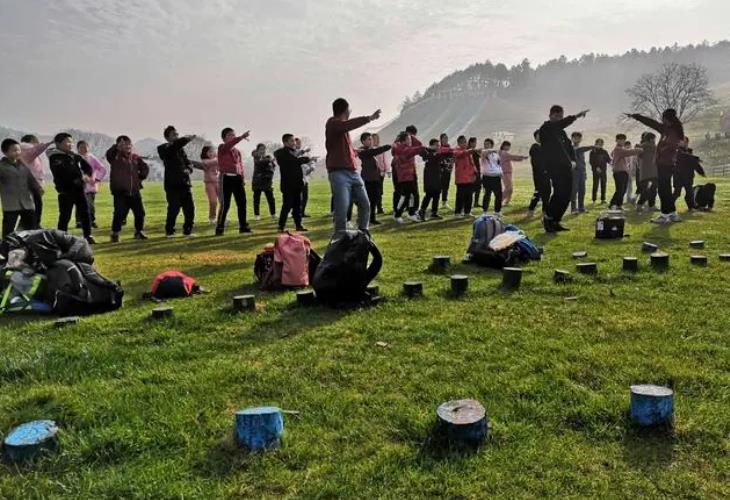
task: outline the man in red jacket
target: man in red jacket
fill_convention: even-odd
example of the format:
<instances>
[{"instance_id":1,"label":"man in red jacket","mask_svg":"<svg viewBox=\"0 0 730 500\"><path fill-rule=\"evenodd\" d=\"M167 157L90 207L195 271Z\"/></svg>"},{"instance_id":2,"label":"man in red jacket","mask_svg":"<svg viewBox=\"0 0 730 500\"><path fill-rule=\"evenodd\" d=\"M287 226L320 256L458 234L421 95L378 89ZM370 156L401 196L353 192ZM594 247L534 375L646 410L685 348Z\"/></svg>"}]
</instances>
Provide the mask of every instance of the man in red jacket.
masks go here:
<instances>
[{"instance_id":1,"label":"man in red jacket","mask_svg":"<svg viewBox=\"0 0 730 500\"><path fill-rule=\"evenodd\" d=\"M335 232L347 231L347 212L352 201L358 208L358 229L365 231L369 231L370 205L363 181L355 166L356 153L352 145L349 132L380 118L381 111L377 110L372 115L350 118L351 111L348 103L344 98L339 98L333 102L333 116L327 121L325 130L327 155L326 166L328 172L334 206L334 220Z\"/></svg>"},{"instance_id":2,"label":"man in red jacket","mask_svg":"<svg viewBox=\"0 0 730 500\"><path fill-rule=\"evenodd\" d=\"M149 167L138 155L134 153L131 139L127 136L120 136L106 154L106 158L110 165L110 190L113 196L114 207L111 238L111 243L119 243L123 223L131 209L134 216L135 240L148 240L144 233L145 211L141 194L142 186L142 181L146 179L149 174Z\"/></svg>"}]
</instances>

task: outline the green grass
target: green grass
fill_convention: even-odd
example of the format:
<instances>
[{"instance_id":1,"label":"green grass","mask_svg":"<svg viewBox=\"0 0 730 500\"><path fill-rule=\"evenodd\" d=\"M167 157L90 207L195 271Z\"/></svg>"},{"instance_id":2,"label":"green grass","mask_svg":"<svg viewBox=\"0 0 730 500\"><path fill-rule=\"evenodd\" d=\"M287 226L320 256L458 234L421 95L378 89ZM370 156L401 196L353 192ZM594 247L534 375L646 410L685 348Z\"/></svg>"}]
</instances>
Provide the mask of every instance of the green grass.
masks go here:
<instances>
[{"instance_id":1,"label":"green grass","mask_svg":"<svg viewBox=\"0 0 730 500\"><path fill-rule=\"evenodd\" d=\"M458 265L454 268L471 276L471 290L464 300L449 299L447 278L425 271L433 255L448 254L461 261L470 233L469 222L450 220L398 228L391 222L373 232L386 261L378 282L388 302L372 310L295 309L293 293L257 294L263 310L256 315L232 315L228 307L233 294L254 291L252 265L256 253L275 237L272 221L255 223L253 236L213 238L205 220L202 186L197 186L199 238L169 241L162 238L164 204L160 187L152 184L145 192L151 242L127 242L111 247L104 232L98 231L97 264L105 276L123 281L128 297L123 311L82 320L80 325L57 331L46 318L0 319L0 434L27 420L50 417L60 424L62 449L58 455L21 467L0 463L0 498L237 498L244 497L469 498L500 497L730 497L730 360L729 321L730 266L719 262L716 254L730 249L728 226L730 182L720 181L718 208L714 213L688 215L684 223L667 228L649 225L647 216L628 215L630 237L620 242L596 242L592 237L595 213L566 220L573 232L549 238L521 214L532 187L520 179L516 208L507 210L508 219L523 227L546 251L545 260L527 267L521 292L501 293L498 272ZM430 441L437 406L448 399L477 397L486 407L491 423L490 439L480 453L464 455L442 451ZM285 443L281 450L259 455L244 454L232 444L233 413L242 407L272 403L301 414L287 417ZM676 389L676 427L673 435L640 432L628 421L629 385L639 382L666 384ZM156 324L147 319L154 305L140 299L154 275L170 268L192 273L212 293L174 303L176 317ZM573 285L552 284L553 269L574 267L571 253L583 249L599 264L599 278L578 277ZM648 239L672 254L672 270L665 275L649 272L639 246ZM691 267L689 240L708 240L709 269ZM331 222L321 215L309 222L314 247L325 250ZM400 296L401 284L411 277L425 281L426 297L411 301ZM622 256L639 255L645 270L634 277L619 273ZM329 202L326 184L314 185L312 213L325 214ZM101 223L110 221L109 195L101 194L99 205Z\"/></svg>"}]
</instances>

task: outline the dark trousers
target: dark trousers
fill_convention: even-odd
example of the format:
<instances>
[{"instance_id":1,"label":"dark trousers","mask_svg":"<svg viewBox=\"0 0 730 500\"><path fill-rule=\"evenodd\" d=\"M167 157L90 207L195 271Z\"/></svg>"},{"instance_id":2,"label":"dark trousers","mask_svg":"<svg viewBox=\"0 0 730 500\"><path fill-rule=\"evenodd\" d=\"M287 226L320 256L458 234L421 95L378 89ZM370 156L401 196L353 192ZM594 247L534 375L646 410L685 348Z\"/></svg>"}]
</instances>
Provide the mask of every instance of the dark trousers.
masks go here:
<instances>
[{"instance_id":1,"label":"dark trousers","mask_svg":"<svg viewBox=\"0 0 730 500\"><path fill-rule=\"evenodd\" d=\"M296 227L298 229L302 227L301 209L302 197L302 191L301 186L297 188L289 189L282 191L282 205L279 220L279 230L285 230L290 211Z\"/></svg>"},{"instance_id":2,"label":"dark trousers","mask_svg":"<svg viewBox=\"0 0 730 500\"><path fill-rule=\"evenodd\" d=\"M67 233L69 223L71 219L72 213L75 209L79 217L84 237L87 238L91 235L91 223L89 213L88 204L83 189L76 190L78 191L59 193L58 196L59 210L58 229Z\"/></svg>"},{"instance_id":3,"label":"dark trousers","mask_svg":"<svg viewBox=\"0 0 730 500\"><path fill-rule=\"evenodd\" d=\"M142 198L141 193L133 194L113 194L113 199L114 209L112 223L112 233L116 234L121 232L123 224L127 218L130 210L132 211L134 218L135 233L139 233L144 230L145 218L145 211Z\"/></svg>"},{"instance_id":4,"label":"dark trousers","mask_svg":"<svg viewBox=\"0 0 730 500\"><path fill-rule=\"evenodd\" d=\"M548 165L547 171L552 191L545 215L556 224L561 221L570 203L572 192L573 181L572 176L572 169L571 165Z\"/></svg>"},{"instance_id":5,"label":"dark trousers","mask_svg":"<svg viewBox=\"0 0 730 500\"><path fill-rule=\"evenodd\" d=\"M398 185L398 189L400 197L396 206L395 215L396 218L400 218L407 207L409 215L416 215L419 205L419 198L418 185L416 180L408 182L400 183Z\"/></svg>"},{"instance_id":6,"label":"dark trousers","mask_svg":"<svg viewBox=\"0 0 730 500\"><path fill-rule=\"evenodd\" d=\"M475 207L479 206L480 198L482 187L482 179L479 175L472 186L473 192L473 201L472 206Z\"/></svg>"},{"instance_id":7,"label":"dark trousers","mask_svg":"<svg viewBox=\"0 0 730 500\"><path fill-rule=\"evenodd\" d=\"M473 184L457 184L457 189L455 205L455 214L463 214L467 215L471 213L473 198Z\"/></svg>"},{"instance_id":8,"label":"dark trousers","mask_svg":"<svg viewBox=\"0 0 730 500\"><path fill-rule=\"evenodd\" d=\"M649 207L654 207L656 203L657 193L657 179L649 179L647 180L643 180L639 182L640 195L637 204L637 205L641 206L647 202Z\"/></svg>"},{"instance_id":9,"label":"dark trousers","mask_svg":"<svg viewBox=\"0 0 730 500\"><path fill-rule=\"evenodd\" d=\"M438 215L439 203L441 195L441 190L437 191L428 191L426 192L420 207L420 212L422 216L425 215L427 209L430 203L431 205L431 215L434 216Z\"/></svg>"},{"instance_id":10,"label":"dark trousers","mask_svg":"<svg viewBox=\"0 0 730 500\"><path fill-rule=\"evenodd\" d=\"M306 183L303 186L302 190L301 213L303 217L306 213L306 209L308 204L309 196L309 185L310 184Z\"/></svg>"},{"instance_id":11,"label":"dark trousers","mask_svg":"<svg viewBox=\"0 0 730 500\"><path fill-rule=\"evenodd\" d=\"M384 213L383 204L383 198L384 188L385 178L381 176L380 181L380 196L378 204L375 208L378 214L382 214Z\"/></svg>"},{"instance_id":12,"label":"dark trousers","mask_svg":"<svg viewBox=\"0 0 730 500\"><path fill-rule=\"evenodd\" d=\"M239 229L242 230L248 227L247 220L247 203L243 177L239 175L220 175L221 191L221 204L216 231L218 233L224 232L225 224L230 207L232 198L234 198L237 206L237 212L239 225Z\"/></svg>"},{"instance_id":13,"label":"dark trousers","mask_svg":"<svg viewBox=\"0 0 730 500\"><path fill-rule=\"evenodd\" d=\"M484 194L482 202L482 208L486 213L489 209L492 193L495 198L495 212L499 213L502 209L503 196L502 181L501 177L493 176L483 176L482 181L484 190Z\"/></svg>"},{"instance_id":14,"label":"dark trousers","mask_svg":"<svg viewBox=\"0 0 730 500\"><path fill-rule=\"evenodd\" d=\"M191 188L187 186L165 189L167 205L167 213L165 231L167 235L174 235L177 218L181 210L184 216L183 231L185 235L191 234L194 225L195 209Z\"/></svg>"},{"instance_id":15,"label":"dark trousers","mask_svg":"<svg viewBox=\"0 0 730 500\"><path fill-rule=\"evenodd\" d=\"M674 174L674 189L673 196L675 200L675 204L682 194L682 190L684 190L685 194L684 198L689 210L694 209L694 197L693 193L694 187L694 172L690 171L691 172L678 172Z\"/></svg>"},{"instance_id":16,"label":"dark trousers","mask_svg":"<svg viewBox=\"0 0 730 500\"><path fill-rule=\"evenodd\" d=\"M667 215L676 212L676 205L672 190L672 185L673 167L668 165L658 165L658 192L660 200L662 214Z\"/></svg>"},{"instance_id":17,"label":"dark trousers","mask_svg":"<svg viewBox=\"0 0 730 500\"><path fill-rule=\"evenodd\" d=\"M533 181L535 189L528 210L534 212L541 200L543 204L543 210L545 210L550 198L550 181L546 172L545 171L533 170Z\"/></svg>"},{"instance_id":18,"label":"dark trousers","mask_svg":"<svg viewBox=\"0 0 730 500\"><path fill-rule=\"evenodd\" d=\"M397 170L393 169L392 173L393 193L393 211L395 214L401 195L399 190L399 186L397 178Z\"/></svg>"},{"instance_id":19,"label":"dark trousers","mask_svg":"<svg viewBox=\"0 0 730 500\"><path fill-rule=\"evenodd\" d=\"M613 176L615 183L615 193L612 199L609 206L622 207L628 186L629 180L629 172L614 172Z\"/></svg>"},{"instance_id":20,"label":"dark trousers","mask_svg":"<svg viewBox=\"0 0 730 500\"><path fill-rule=\"evenodd\" d=\"M595 204L598 198L599 189L600 191L600 198L601 202L606 202L606 195L607 175L605 170L600 173L596 173L594 169L593 176L592 199Z\"/></svg>"},{"instance_id":21,"label":"dark trousers","mask_svg":"<svg viewBox=\"0 0 730 500\"><path fill-rule=\"evenodd\" d=\"M452 169L441 169L441 199L443 204L447 203L448 199L449 190L451 185L452 173Z\"/></svg>"},{"instance_id":22,"label":"dark trousers","mask_svg":"<svg viewBox=\"0 0 730 500\"><path fill-rule=\"evenodd\" d=\"M43 195L35 191L33 193L33 197L35 208L36 220L35 227L39 228L42 227L43 200Z\"/></svg>"},{"instance_id":23,"label":"dark trousers","mask_svg":"<svg viewBox=\"0 0 730 500\"><path fill-rule=\"evenodd\" d=\"M85 193L85 197L86 197L89 214L90 219L92 226L96 223L96 218L95 203L96 193ZM75 213L77 226L81 226L81 221L79 216L78 211Z\"/></svg>"},{"instance_id":24,"label":"dark trousers","mask_svg":"<svg viewBox=\"0 0 730 500\"><path fill-rule=\"evenodd\" d=\"M33 210L22 210L20 211L11 211L3 212L2 231L2 238L4 238L15 231L19 220L20 222L20 228L24 230L37 229L36 220L36 212Z\"/></svg>"},{"instance_id":25,"label":"dark trousers","mask_svg":"<svg viewBox=\"0 0 730 500\"><path fill-rule=\"evenodd\" d=\"M275 200L274 196L273 189L253 189L254 216L260 216L260 211L261 195L264 194L267 201L268 206L270 215L273 216L276 214ZM302 207L305 203L304 193L302 193Z\"/></svg>"},{"instance_id":26,"label":"dark trousers","mask_svg":"<svg viewBox=\"0 0 730 500\"><path fill-rule=\"evenodd\" d=\"M379 204L382 205L382 198L381 183L378 179L378 181L365 181L365 187L371 207L370 216L370 222L375 222L377 212L376 208Z\"/></svg>"}]
</instances>

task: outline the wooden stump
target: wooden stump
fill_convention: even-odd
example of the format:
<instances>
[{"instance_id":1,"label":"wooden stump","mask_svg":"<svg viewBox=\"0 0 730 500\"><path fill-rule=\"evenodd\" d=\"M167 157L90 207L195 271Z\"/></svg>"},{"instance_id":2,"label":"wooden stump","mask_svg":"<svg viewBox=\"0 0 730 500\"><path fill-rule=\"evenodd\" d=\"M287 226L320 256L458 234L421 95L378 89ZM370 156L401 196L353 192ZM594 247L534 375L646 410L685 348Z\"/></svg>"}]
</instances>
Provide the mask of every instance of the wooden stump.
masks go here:
<instances>
[{"instance_id":1,"label":"wooden stump","mask_svg":"<svg viewBox=\"0 0 730 500\"><path fill-rule=\"evenodd\" d=\"M651 264L652 268L658 271L665 271L669 269L669 261L670 263L669 255L663 252L656 252L651 255Z\"/></svg>"},{"instance_id":2,"label":"wooden stump","mask_svg":"<svg viewBox=\"0 0 730 500\"><path fill-rule=\"evenodd\" d=\"M284 428L283 414L280 408L272 407L260 407L258 408L250 408L237 412L235 416L235 433L236 441L239 446L252 451L257 451L275 448L280 446Z\"/></svg>"},{"instance_id":3,"label":"wooden stump","mask_svg":"<svg viewBox=\"0 0 730 500\"><path fill-rule=\"evenodd\" d=\"M23 424L13 429L5 438L3 444L4 453L7 459L13 462L25 462L33 459L44 453L53 453L58 450L58 429L54 421L48 420L39 420Z\"/></svg>"},{"instance_id":4,"label":"wooden stump","mask_svg":"<svg viewBox=\"0 0 730 500\"><path fill-rule=\"evenodd\" d=\"M587 257L588 255L589 254L585 251L581 251L573 253L573 258L576 259L582 259Z\"/></svg>"},{"instance_id":5,"label":"wooden stump","mask_svg":"<svg viewBox=\"0 0 730 500\"><path fill-rule=\"evenodd\" d=\"M451 289L453 296L460 297L466 294L468 290L469 280L468 276L462 275L452 275L451 278Z\"/></svg>"},{"instance_id":6,"label":"wooden stump","mask_svg":"<svg viewBox=\"0 0 730 500\"><path fill-rule=\"evenodd\" d=\"M380 295L380 291L379 286L375 285L370 285L366 288L366 292L371 298L374 297L379 297Z\"/></svg>"},{"instance_id":7,"label":"wooden stump","mask_svg":"<svg viewBox=\"0 0 730 500\"><path fill-rule=\"evenodd\" d=\"M634 273L639 271L639 262L637 258L633 257L624 257L623 262L623 271L626 272Z\"/></svg>"},{"instance_id":8,"label":"wooden stump","mask_svg":"<svg viewBox=\"0 0 730 500\"><path fill-rule=\"evenodd\" d=\"M407 297L412 298L421 297L423 294L423 284L420 282L411 281L404 283L403 288L404 293Z\"/></svg>"},{"instance_id":9,"label":"wooden stump","mask_svg":"<svg viewBox=\"0 0 730 500\"><path fill-rule=\"evenodd\" d=\"M691 264L698 266L705 267L708 265L708 258L707 256L699 255L694 255L692 256L691 257Z\"/></svg>"},{"instance_id":10,"label":"wooden stump","mask_svg":"<svg viewBox=\"0 0 730 500\"><path fill-rule=\"evenodd\" d=\"M80 318L78 317L69 317L65 318L61 318L55 321L54 324L56 328L62 328L78 324L80 322Z\"/></svg>"},{"instance_id":11,"label":"wooden stump","mask_svg":"<svg viewBox=\"0 0 730 500\"><path fill-rule=\"evenodd\" d=\"M522 281L523 271L521 268L507 268L503 268L503 276L502 289L509 291L515 291L519 289Z\"/></svg>"},{"instance_id":12,"label":"wooden stump","mask_svg":"<svg viewBox=\"0 0 730 500\"><path fill-rule=\"evenodd\" d=\"M159 320L163 319L170 318L174 315L174 309L171 307L160 307L153 309L151 315L152 319Z\"/></svg>"},{"instance_id":13,"label":"wooden stump","mask_svg":"<svg viewBox=\"0 0 730 500\"><path fill-rule=\"evenodd\" d=\"M243 295L241 296L237 296L233 298L233 308L235 312L244 312L248 311L251 312L256 310L256 301L254 295Z\"/></svg>"},{"instance_id":14,"label":"wooden stump","mask_svg":"<svg viewBox=\"0 0 730 500\"><path fill-rule=\"evenodd\" d=\"M642 246L642 251L646 253L654 253L658 251L658 246L652 243L646 242L644 242Z\"/></svg>"},{"instance_id":15,"label":"wooden stump","mask_svg":"<svg viewBox=\"0 0 730 500\"><path fill-rule=\"evenodd\" d=\"M719 257L720 261L725 262L730 262L730 254L724 253L725 254L720 254Z\"/></svg>"},{"instance_id":16,"label":"wooden stump","mask_svg":"<svg viewBox=\"0 0 730 500\"><path fill-rule=\"evenodd\" d=\"M451 265L451 256L434 256L433 259L431 268L436 271L444 271L448 269Z\"/></svg>"},{"instance_id":17,"label":"wooden stump","mask_svg":"<svg viewBox=\"0 0 730 500\"><path fill-rule=\"evenodd\" d=\"M670 388L652 385L635 385L631 387L631 417L637 424L643 427L648 427L660 425L673 425L674 415L673 392Z\"/></svg>"},{"instance_id":18,"label":"wooden stump","mask_svg":"<svg viewBox=\"0 0 730 500\"><path fill-rule=\"evenodd\" d=\"M488 421L484 407L476 400L458 400L442 404L437 410L440 431L447 439L449 444L458 446L477 447L482 445L486 440L488 433Z\"/></svg>"},{"instance_id":19,"label":"wooden stump","mask_svg":"<svg viewBox=\"0 0 730 500\"><path fill-rule=\"evenodd\" d=\"M577 265L577 269L580 274L589 275L594 275L598 274L598 268L596 263L582 263Z\"/></svg>"},{"instance_id":20,"label":"wooden stump","mask_svg":"<svg viewBox=\"0 0 730 500\"><path fill-rule=\"evenodd\" d=\"M557 269L554 274L554 282L558 284L566 284L572 282L572 276L569 271Z\"/></svg>"},{"instance_id":21,"label":"wooden stump","mask_svg":"<svg viewBox=\"0 0 730 500\"><path fill-rule=\"evenodd\" d=\"M310 307L316 304L316 296L313 290L307 290L303 291L299 291L296 295L297 301L298 306L303 307Z\"/></svg>"},{"instance_id":22,"label":"wooden stump","mask_svg":"<svg viewBox=\"0 0 730 500\"><path fill-rule=\"evenodd\" d=\"M704 249L705 247L705 241L701 240L697 240L690 242L690 248L695 249Z\"/></svg>"}]
</instances>

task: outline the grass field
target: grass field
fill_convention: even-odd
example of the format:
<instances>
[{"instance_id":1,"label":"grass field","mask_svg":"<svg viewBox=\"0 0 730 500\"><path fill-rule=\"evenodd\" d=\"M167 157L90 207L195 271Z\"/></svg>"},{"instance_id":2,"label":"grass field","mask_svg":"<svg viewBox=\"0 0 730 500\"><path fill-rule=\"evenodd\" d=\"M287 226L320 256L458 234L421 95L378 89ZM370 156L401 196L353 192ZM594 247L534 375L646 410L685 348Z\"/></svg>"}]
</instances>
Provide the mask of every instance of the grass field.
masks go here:
<instances>
[{"instance_id":1,"label":"grass field","mask_svg":"<svg viewBox=\"0 0 730 500\"><path fill-rule=\"evenodd\" d=\"M730 250L730 182L720 181L717 211L686 216L684 223L667 228L648 224L649 215L628 215L630 237L620 242L596 242L592 237L596 212L566 221L572 232L549 238L522 211L532 187L520 179L516 206L506 210L507 219L523 227L547 251L543 262L528 266L521 291L509 295L499 291L500 273L456 264L455 270L472 276L470 293L463 301L447 297L448 279L425 271L433 255L448 254L461 261L470 233L469 221L449 220L397 228L391 220L373 233L386 261L378 282L388 301L373 310L295 309L293 293L257 295L263 310L256 315L232 315L228 307L233 294L254 291L252 267L255 254L275 237L273 221L253 223L254 235L214 238L206 222L202 186L197 186L198 239L168 241L162 237L164 206L161 188L152 184L145 191L150 242L128 241L110 246L107 231L98 231L97 264L105 276L122 281L128 296L123 311L82 320L80 325L57 331L46 318L0 319L0 435L21 422L39 418L55 419L62 429L60 454L20 468L0 463L0 498L232 498L251 497L384 498L669 497L718 498L730 496L730 331L730 264L719 263L717 254ZM492 430L485 448L473 455L452 454L436 448L430 439L438 404L467 396L479 399L487 409ZM262 455L247 455L232 445L233 412L244 407L271 403L301 414L287 417L284 448ZM638 431L628 420L629 385L639 382L663 384L676 389L676 427L672 435ZM193 274L212 293L175 303L176 318L155 324L147 319L154 305L140 299L154 276L169 268ZM310 238L322 252L330 234L327 185L314 185ZM585 249L599 265L599 278L580 277L568 287L552 284L554 268L573 268L572 252ZM649 271L639 245L649 239L672 255L672 270L664 275ZM709 269L690 266L688 241L700 238L708 241ZM425 281L426 297L411 302L400 295L402 283L410 277ZM620 274L622 256L640 256L644 270L634 277ZM110 223L110 199L103 193L98 204L102 226ZM50 198L46 224L55 219Z\"/></svg>"}]
</instances>

